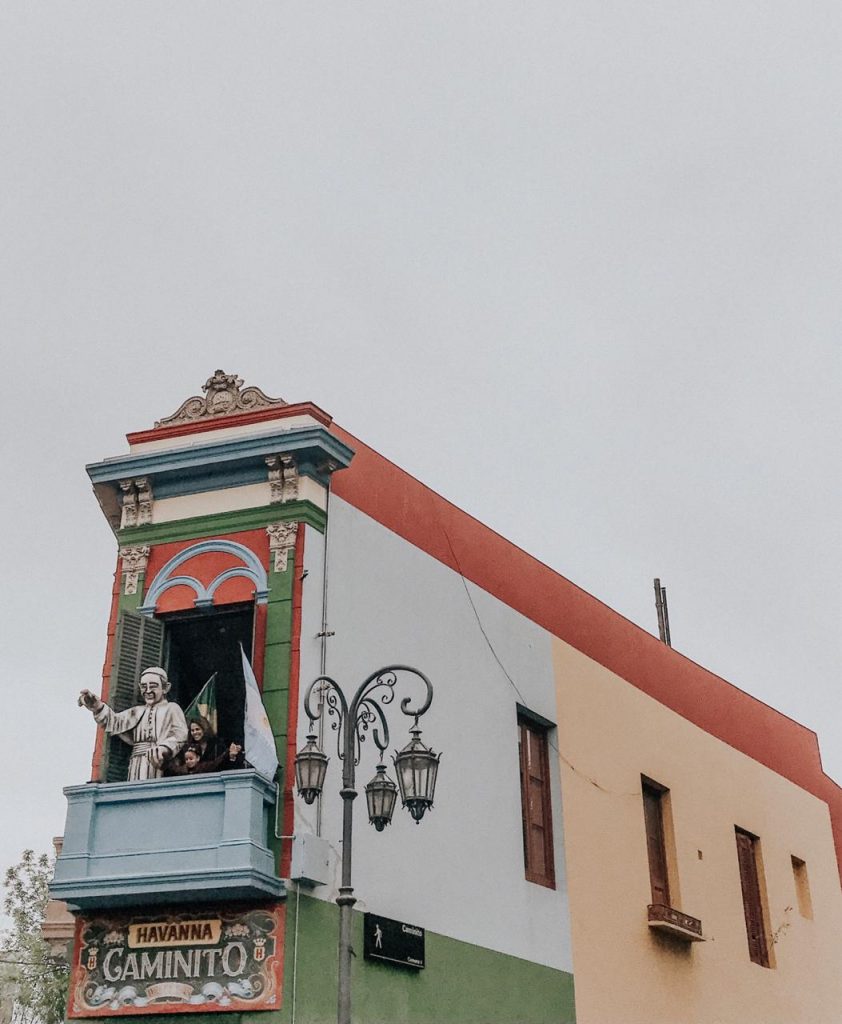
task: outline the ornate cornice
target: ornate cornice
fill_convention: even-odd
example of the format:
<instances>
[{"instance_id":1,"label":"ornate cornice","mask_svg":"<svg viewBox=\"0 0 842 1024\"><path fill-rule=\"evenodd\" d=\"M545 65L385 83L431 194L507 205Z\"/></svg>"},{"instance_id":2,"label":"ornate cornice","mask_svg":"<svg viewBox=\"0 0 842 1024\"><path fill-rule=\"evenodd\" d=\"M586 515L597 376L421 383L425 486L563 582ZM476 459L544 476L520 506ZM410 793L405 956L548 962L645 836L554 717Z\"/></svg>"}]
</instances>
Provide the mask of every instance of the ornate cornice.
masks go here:
<instances>
[{"instance_id":1,"label":"ornate cornice","mask_svg":"<svg viewBox=\"0 0 842 1024\"><path fill-rule=\"evenodd\" d=\"M235 374L227 374L218 368L202 387L205 396L194 396L185 400L175 413L155 422L155 428L223 417L250 411L288 405L285 401L268 397L256 385L241 389L244 381Z\"/></svg>"},{"instance_id":2,"label":"ornate cornice","mask_svg":"<svg viewBox=\"0 0 842 1024\"><path fill-rule=\"evenodd\" d=\"M131 595L137 593L139 574L145 573L151 548L147 545L135 545L120 547L120 555L122 562L122 573L124 577L124 594Z\"/></svg>"},{"instance_id":3,"label":"ornate cornice","mask_svg":"<svg viewBox=\"0 0 842 1024\"><path fill-rule=\"evenodd\" d=\"M295 545L298 526L297 522L281 522L268 525L265 529L269 538L270 553L274 554L274 561L273 570L277 573L286 571L288 566L288 555Z\"/></svg>"}]
</instances>

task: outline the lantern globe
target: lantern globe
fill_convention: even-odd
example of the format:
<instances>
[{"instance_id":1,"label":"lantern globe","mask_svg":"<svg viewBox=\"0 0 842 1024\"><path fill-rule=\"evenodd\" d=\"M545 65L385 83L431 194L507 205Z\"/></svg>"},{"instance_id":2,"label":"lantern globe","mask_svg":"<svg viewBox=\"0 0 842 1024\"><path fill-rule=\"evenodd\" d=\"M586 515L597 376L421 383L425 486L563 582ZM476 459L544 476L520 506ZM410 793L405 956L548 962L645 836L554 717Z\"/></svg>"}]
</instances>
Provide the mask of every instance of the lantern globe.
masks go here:
<instances>
[{"instance_id":1,"label":"lantern globe","mask_svg":"<svg viewBox=\"0 0 842 1024\"><path fill-rule=\"evenodd\" d=\"M426 810L432 808L440 756L424 745L420 739L421 730L417 728L417 724L410 732L412 737L409 743L401 751L396 753L393 759L397 774L402 803L410 812L416 823L420 823Z\"/></svg>"},{"instance_id":2,"label":"lantern globe","mask_svg":"<svg viewBox=\"0 0 842 1024\"><path fill-rule=\"evenodd\" d=\"M327 767L329 759L318 746L315 732L310 732L307 737L307 743L295 756L295 766L296 786L299 794L308 805L313 803L322 790Z\"/></svg>"},{"instance_id":3,"label":"lantern globe","mask_svg":"<svg viewBox=\"0 0 842 1024\"><path fill-rule=\"evenodd\" d=\"M378 832L382 832L391 821L397 795L397 786L386 774L385 765L381 764L377 766L375 775L365 787L369 818L370 823L374 825Z\"/></svg>"}]
</instances>

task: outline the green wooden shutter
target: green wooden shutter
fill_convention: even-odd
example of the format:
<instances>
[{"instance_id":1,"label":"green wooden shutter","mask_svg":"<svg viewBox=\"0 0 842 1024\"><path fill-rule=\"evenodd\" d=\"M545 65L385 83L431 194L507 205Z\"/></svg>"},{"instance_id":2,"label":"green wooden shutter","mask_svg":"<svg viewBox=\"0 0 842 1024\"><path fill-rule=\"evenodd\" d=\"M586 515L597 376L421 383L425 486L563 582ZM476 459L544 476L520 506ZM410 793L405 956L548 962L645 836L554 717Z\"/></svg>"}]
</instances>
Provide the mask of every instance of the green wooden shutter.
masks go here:
<instances>
[{"instance_id":1,"label":"green wooden shutter","mask_svg":"<svg viewBox=\"0 0 842 1024\"><path fill-rule=\"evenodd\" d=\"M114 711L121 711L138 703L138 684L141 673L147 668L162 665L165 626L161 621L137 613L123 610L118 625L115 655L112 668L109 703ZM106 782L126 781L131 747L117 736L110 736L107 742L106 766L104 776Z\"/></svg>"}]
</instances>

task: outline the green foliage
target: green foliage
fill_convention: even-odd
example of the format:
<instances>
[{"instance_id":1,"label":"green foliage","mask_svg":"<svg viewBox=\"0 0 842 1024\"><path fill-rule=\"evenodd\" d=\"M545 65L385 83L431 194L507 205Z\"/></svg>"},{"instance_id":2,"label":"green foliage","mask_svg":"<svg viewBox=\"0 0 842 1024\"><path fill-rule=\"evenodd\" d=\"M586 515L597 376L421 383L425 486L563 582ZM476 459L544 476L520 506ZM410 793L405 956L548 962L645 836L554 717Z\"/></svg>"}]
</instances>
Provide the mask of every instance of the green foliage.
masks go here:
<instances>
[{"instance_id":1,"label":"green foliage","mask_svg":"<svg viewBox=\"0 0 842 1024\"><path fill-rule=\"evenodd\" d=\"M45 854L37 855L31 850L25 850L18 864L7 869L4 880L5 894L2 906L12 925L0 934L0 1024L58 1024L63 1021L67 995L69 968L62 958L54 956L42 936L41 928L48 899L48 885L53 873L54 862Z\"/></svg>"}]
</instances>

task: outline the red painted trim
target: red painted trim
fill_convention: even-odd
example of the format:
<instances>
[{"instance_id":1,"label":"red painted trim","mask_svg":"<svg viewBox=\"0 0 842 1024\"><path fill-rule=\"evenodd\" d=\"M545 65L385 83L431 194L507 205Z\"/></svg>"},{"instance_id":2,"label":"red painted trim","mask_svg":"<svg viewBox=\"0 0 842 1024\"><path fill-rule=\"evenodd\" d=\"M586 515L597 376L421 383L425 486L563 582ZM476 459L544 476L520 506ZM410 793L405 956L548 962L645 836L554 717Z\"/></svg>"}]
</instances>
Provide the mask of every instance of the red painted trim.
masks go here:
<instances>
[{"instance_id":1,"label":"red painted trim","mask_svg":"<svg viewBox=\"0 0 842 1024\"><path fill-rule=\"evenodd\" d=\"M100 700L107 701L110 689L110 680L112 667L114 646L119 612L119 604L122 576L122 560L118 555L112 588L112 597L107 634L106 648L101 676ZM97 728L96 737L91 769L91 782L101 781L101 774L104 746L104 730Z\"/></svg>"},{"instance_id":2,"label":"red painted trim","mask_svg":"<svg viewBox=\"0 0 842 1024\"><path fill-rule=\"evenodd\" d=\"M171 558L190 548L212 538L186 538L188 539L152 546L146 571L147 584L145 589L147 593L155 583L162 569ZM231 533L220 533L215 539L229 540L242 545L254 553L259 559L264 568L268 568L270 555L268 537L265 528ZM214 573L223 567L237 564L237 556L218 556L214 553L206 553L196 558L201 558L200 567L203 563ZM223 601L215 600L216 604L254 600L254 586L249 582L248 589L241 594L233 594ZM192 608L195 595L191 593L186 604L175 602L171 606L168 602L163 610L158 606L157 611L165 610L170 611L178 608ZM209 572L203 573L191 565L190 573L199 576L203 583L209 583L213 577ZM214 561L218 557L222 559L214 569Z\"/></svg>"},{"instance_id":3,"label":"red painted trim","mask_svg":"<svg viewBox=\"0 0 842 1024\"><path fill-rule=\"evenodd\" d=\"M300 683L302 596L303 587L302 572L304 556L305 528L304 523L299 523L296 539L292 571L294 572L292 593L288 720L287 725L287 746L284 775L284 788L283 835L292 835L294 828L294 795L293 791L294 773L292 769L296 755L297 727ZM285 840L282 849L279 877L288 877L291 863L291 841Z\"/></svg>"},{"instance_id":4,"label":"red painted trim","mask_svg":"<svg viewBox=\"0 0 842 1024\"><path fill-rule=\"evenodd\" d=\"M333 493L450 568L710 734L760 762L829 804L842 881L842 789L823 773L816 734L678 653L440 496L335 424L331 432L356 450L352 465L333 476Z\"/></svg>"},{"instance_id":5,"label":"red painted trim","mask_svg":"<svg viewBox=\"0 0 842 1024\"><path fill-rule=\"evenodd\" d=\"M198 421L182 424L174 424L126 434L127 442L132 445L175 437L184 436L231 427L242 426L277 419L283 419L298 415L309 415L325 426L330 426L333 418L317 405L307 402L219 417L215 419Z\"/></svg>"}]
</instances>

